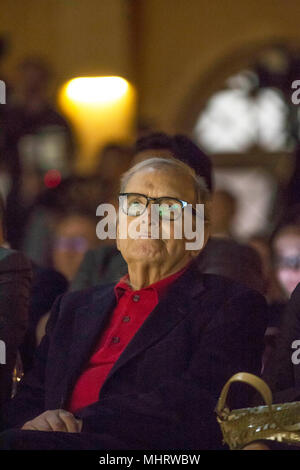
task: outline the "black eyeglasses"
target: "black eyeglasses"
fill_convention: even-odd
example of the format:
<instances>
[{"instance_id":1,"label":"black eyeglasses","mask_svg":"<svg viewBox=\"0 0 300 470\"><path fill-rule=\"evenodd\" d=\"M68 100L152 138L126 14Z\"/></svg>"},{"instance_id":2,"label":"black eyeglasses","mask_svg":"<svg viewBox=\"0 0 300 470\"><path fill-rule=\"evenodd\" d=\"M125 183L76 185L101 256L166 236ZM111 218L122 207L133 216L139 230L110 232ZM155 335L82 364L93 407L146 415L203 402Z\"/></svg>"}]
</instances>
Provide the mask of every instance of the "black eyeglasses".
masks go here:
<instances>
[{"instance_id":1,"label":"black eyeglasses","mask_svg":"<svg viewBox=\"0 0 300 470\"><path fill-rule=\"evenodd\" d=\"M134 217L141 216L146 210L150 202L154 202L157 206L160 218L170 220L175 220L182 216L182 212L183 208L188 206L188 202L175 198L166 196L155 198L149 197L143 194L137 193L119 193L119 199L122 211L127 215ZM196 212L194 208L192 208L192 212Z\"/></svg>"},{"instance_id":2,"label":"black eyeglasses","mask_svg":"<svg viewBox=\"0 0 300 470\"><path fill-rule=\"evenodd\" d=\"M300 254L292 256L277 256L275 259L275 264L277 268L278 269L282 269L299 270L300 268Z\"/></svg>"}]
</instances>

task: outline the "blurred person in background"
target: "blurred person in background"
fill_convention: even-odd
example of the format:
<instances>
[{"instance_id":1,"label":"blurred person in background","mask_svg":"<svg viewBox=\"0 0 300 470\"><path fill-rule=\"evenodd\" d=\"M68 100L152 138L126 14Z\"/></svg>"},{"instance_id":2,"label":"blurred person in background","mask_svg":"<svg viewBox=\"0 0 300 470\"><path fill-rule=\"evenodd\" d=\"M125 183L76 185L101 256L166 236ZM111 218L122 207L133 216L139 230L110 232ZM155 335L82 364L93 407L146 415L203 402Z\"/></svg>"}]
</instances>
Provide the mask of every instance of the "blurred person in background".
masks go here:
<instances>
[{"instance_id":1,"label":"blurred person in background","mask_svg":"<svg viewBox=\"0 0 300 470\"><path fill-rule=\"evenodd\" d=\"M281 302L277 301L270 305L271 316L266 334L269 334L270 340L273 340L273 351L270 355L270 360L265 372L266 377L274 375L273 368L279 367L284 361L281 356L283 350L286 352L290 345L287 347L285 338L290 337L297 331L297 327L294 312L295 297L298 298L296 292L293 300L289 303L289 299L300 281L300 208L298 204L290 209L273 233L271 241L272 251L272 260L276 277L282 293ZM291 332L294 328L294 333ZM293 328L290 326L294 324Z\"/></svg>"},{"instance_id":2,"label":"blurred person in background","mask_svg":"<svg viewBox=\"0 0 300 470\"><path fill-rule=\"evenodd\" d=\"M44 324L47 320L49 312L56 298L68 290L68 281L63 275L54 269L41 267L34 263L32 264L33 274L32 285L30 293L28 316L28 323L27 330L19 349L22 365L23 372L26 373L32 368L36 349L44 333Z\"/></svg>"},{"instance_id":3,"label":"blurred person in background","mask_svg":"<svg viewBox=\"0 0 300 470\"><path fill-rule=\"evenodd\" d=\"M289 299L298 282L300 281L300 271L297 260L300 253L300 204L295 204L287 209L284 214L280 219L271 236L272 260L277 279L281 287L285 300Z\"/></svg>"},{"instance_id":4,"label":"blurred person in background","mask_svg":"<svg viewBox=\"0 0 300 470\"><path fill-rule=\"evenodd\" d=\"M107 192L98 175L85 177L81 176L75 176L64 179L60 184L53 188L45 189L39 196L35 204L25 229L24 238L22 245L22 251L36 263L47 268L52 266L52 260L51 256L56 220L71 211L76 212L93 214L96 218L96 211L99 204L104 201L109 200L113 197Z\"/></svg>"},{"instance_id":5,"label":"blurred person in background","mask_svg":"<svg viewBox=\"0 0 300 470\"><path fill-rule=\"evenodd\" d=\"M1 369L0 373L0 404L4 396L8 399L11 385L10 378L11 369L14 365L16 357L18 357L18 374L24 373L31 369L33 362L33 357L38 343L37 332L37 326L40 320L46 316L56 298L67 290L68 282L63 275L51 268L44 268L33 262L19 252L8 249L8 244L6 240L6 214L4 202L0 192L0 260L0 312L0 340L2 334L7 337L6 328L15 326L7 343L9 345L8 360L5 376L6 386L1 381ZM6 319L7 314L11 316Z\"/></svg>"},{"instance_id":6,"label":"blurred person in background","mask_svg":"<svg viewBox=\"0 0 300 470\"><path fill-rule=\"evenodd\" d=\"M211 209L211 234L216 237L222 237L231 238L233 237L232 230L237 209L237 202L235 197L228 191L224 189L215 190L212 196Z\"/></svg>"},{"instance_id":7,"label":"blurred person in background","mask_svg":"<svg viewBox=\"0 0 300 470\"><path fill-rule=\"evenodd\" d=\"M135 144L133 161L131 162L132 166L147 159L154 157L165 158L175 158L185 163L192 168L193 168L196 173L204 178L208 191L212 192L213 188L212 165L210 158L204 153L205 152L189 138L185 135L177 134L173 136L162 132L156 132L144 136L138 139Z\"/></svg>"},{"instance_id":8,"label":"blurred person in background","mask_svg":"<svg viewBox=\"0 0 300 470\"><path fill-rule=\"evenodd\" d=\"M0 357L0 408L4 402L10 399L13 387L13 372L17 362L18 352L24 338L28 325L28 313L30 301L30 292L32 276L32 267L30 262L22 253L5 248L5 217L4 202L0 194L0 340L5 344L5 357ZM1 346L1 351L3 354L3 349Z\"/></svg>"},{"instance_id":9,"label":"blurred person in background","mask_svg":"<svg viewBox=\"0 0 300 470\"><path fill-rule=\"evenodd\" d=\"M104 192L97 176L86 178L75 178L64 182L54 195L53 193L47 194L48 204L44 214L48 219L47 229L49 233L48 241L44 242L43 247L47 254L47 267L44 271L49 272L53 271L60 275L65 280L58 280L58 286L67 290L68 284L72 282L87 252L91 253L98 252L111 253L111 245L115 251L115 240L108 239L104 240L99 240L96 233L96 227L97 223L96 212L98 206L102 201L116 206L118 202L114 193ZM33 315L35 320L32 327L31 343L38 345L44 335L50 309L42 308ZM37 233L35 237L32 229L39 230L39 226L31 227L31 234L26 239L34 251L34 240L41 238ZM32 364L32 352L29 359ZM42 280L46 277L41 275ZM23 351L27 352L24 346Z\"/></svg>"},{"instance_id":10,"label":"blurred person in background","mask_svg":"<svg viewBox=\"0 0 300 470\"><path fill-rule=\"evenodd\" d=\"M36 198L44 187L44 178L47 172L56 169L64 178L72 173L73 154L73 138L70 127L65 118L58 112L50 101L48 92L50 80L52 73L49 66L42 58L34 57L25 59L19 64L16 82L10 102L5 108L3 119L3 160L8 176L9 174L11 187L7 201L7 210L8 240L14 248L20 247L23 236L24 227Z\"/></svg>"},{"instance_id":11,"label":"blurred person in background","mask_svg":"<svg viewBox=\"0 0 300 470\"><path fill-rule=\"evenodd\" d=\"M95 249L99 242L96 233L96 218L94 214L90 214L86 212L80 212L73 209L59 217L55 224L54 231L52 256L53 266L56 270L63 274L69 281L72 281L83 259L85 254L88 250Z\"/></svg>"},{"instance_id":12,"label":"blurred person in background","mask_svg":"<svg viewBox=\"0 0 300 470\"><path fill-rule=\"evenodd\" d=\"M262 263L263 277L265 296L269 304L282 304L285 300L285 296L277 278L274 265L273 258L272 247L268 236L257 234L251 236L248 240L248 245L252 247L259 255Z\"/></svg>"},{"instance_id":13,"label":"blurred person in background","mask_svg":"<svg viewBox=\"0 0 300 470\"><path fill-rule=\"evenodd\" d=\"M280 332L282 316L287 301L286 296L279 281L274 263L274 259L271 242L267 236L259 235L254 235L248 240L248 244L257 252L261 260L262 266L262 283L265 297L268 303L268 325L265 334L265 349L263 357L263 371L270 360L274 360L274 356L276 349Z\"/></svg>"},{"instance_id":14,"label":"blurred person in background","mask_svg":"<svg viewBox=\"0 0 300 470\"><path fill-rule=\"evenodd\" d=\"M278 232L277 232L273 239L273 248L275 268L278 281L287 299L289 298L299 282L300 282L300 223L283 226Z\"/></svg>"},{"instance_id":15,"label":"blurred person in background","mask_svg":"<svg viewBox=\"0 0 300 470\"><path fill-rule=\"evenodd\" d=\"M198 258L198 265L200 272L207 273L217 274L231 279L259 292L265 296L265 287L261 260L257 252L252 247L235 241L227 237L211 237L206 246L200 254Z\"/></svg>"},{"instance_id":16,"label":"blurred person in background","mask_svg":"<svg viewBox=\"0 0 300 470\"><path fill-rule=\"evenodd\" d=\"M96 167L93 174L99 176L99 184L102 184L105 192L117 195L119 182L121 175L127 171L130 166L133 155L133 149L128 146L116 143L110 143L101 148L101 149L96 156Z\"/></svg>"}]
</instances>

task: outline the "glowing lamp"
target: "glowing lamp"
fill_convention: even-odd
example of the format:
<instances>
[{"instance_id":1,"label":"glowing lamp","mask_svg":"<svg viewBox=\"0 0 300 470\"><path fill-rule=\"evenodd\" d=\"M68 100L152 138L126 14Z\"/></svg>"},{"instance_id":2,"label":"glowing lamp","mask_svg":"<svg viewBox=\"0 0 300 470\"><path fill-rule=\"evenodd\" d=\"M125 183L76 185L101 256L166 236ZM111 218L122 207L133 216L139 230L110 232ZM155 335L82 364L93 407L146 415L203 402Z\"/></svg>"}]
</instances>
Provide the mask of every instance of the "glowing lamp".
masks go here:
<instances>
[{"instance_id":1,"label":"glowing lamp","mask_svg":"<svg viewBox=\"0 0 300 470\"><path fill-rule=\"evenodd\" d=\"M80 170L87 171L92 170L94 161L95 152L109 141L131 141L134 135L135 103L135 91L132 85L128 81L123 78L115 76L107 76L105 77L80 77L72 79L63 86L59 94L59 105L72 123L76 133L80 147L78 166Z\"/></svg>"},{"instance_id":2,"label":"glowing lamp","mask_svg":"<svg viewBox=\"0 0 300 470\"><path fill-rule=\"evenodd\" d=\"M124 79L120 77L115 77L89 77L75 78L68 83L66 89L66 93L69 99L75 102L82 103L88 103L97 105L101 104L110 103L120 99L125 95L128 89L128 82Z\"/></svg>"}]
</instances>

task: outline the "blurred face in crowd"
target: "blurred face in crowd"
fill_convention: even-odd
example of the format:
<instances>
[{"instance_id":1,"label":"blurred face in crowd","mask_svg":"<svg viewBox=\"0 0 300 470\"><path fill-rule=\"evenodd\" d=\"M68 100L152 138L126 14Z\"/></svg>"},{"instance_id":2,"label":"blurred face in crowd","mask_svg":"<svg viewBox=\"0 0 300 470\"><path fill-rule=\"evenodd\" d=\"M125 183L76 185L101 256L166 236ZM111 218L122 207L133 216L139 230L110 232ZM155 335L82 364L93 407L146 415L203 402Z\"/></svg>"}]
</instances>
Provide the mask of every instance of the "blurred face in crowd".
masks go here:
<instances>
[{"instance_id":1,"label":"blurred face in crowd","mask_svg":"<svg viewBox=\"0 0 300 470\"><path fill-rule=\"evenodd\" d=\"M85 254L88 250L96 247L98 243L95 229L96 225L93 219L80 215L69 215L59 222L56 227L55 233L53 253L53 262L54 268L60 272L70 281L73 279Z\"/></svg>"},{"instance_id":2,"label":"blurred face in crowd","mask_svg":"<svg viewBox=\"0 0 300 470\"><path fill-rule=\"evenodd\" d=\"M163 239L164 225L165 221L159 218L159 238L153 240L150 236L151 232L151 202L148 206L147 216L145 225L140 229L141 234L134 239L129 236L125 239L120 239L120 232L118 235L117 245L128 265L131 278L130 268L134 267L136 273L138 269L145 270L150 269L159 273L158 278L162 278L181 269L195 256L201 251L186 250L186 240L183 235L181 239L174 239L174 223L177 221L167 221L170 226L170 239ZM128 181L124 193L139 193L149 197L157 198L164 197L176 198L187 202L195 207L196 199L194 181L190 175L182 173L177 169L170 167L162 169L147 167L133 174ZM128 226L135 218L127 214Z\"/></svg>"},{"instance_id":3,"label":"blurred face in crowd","mask_svg":"<svg viewBox=\"0 0 300 470\"><path fill-rule=\"evenodd\" d=\"M285 295L279 282L274 267L272 260L272 253L271 248L269 242L267 238L253 236L248 242L249 245L256 250L260 257L262 265L262 274L264 281L264 294L269 302L283 302L285 299Z\"/></svg>"},{"instance_id":4,"label":"blurred face in crowd","mask_svg":"<svg viewBox=\"0 0 300 470\"><path fill-rule=\"evenodd\" d=\"M233 223L233 221L236 211L236 203L233 196L224 190L218 190L214 192L212 197L211 208L211 231L214 236L219 234L225 236L230 234Z\"/></svg>"},{"instance_id":5,"label":"blurred face in crowd","mask_svg":"<svg viewBox=\"0 0 300 470\"><path fill-rule=\"evenodd\" d=\"M25 98L31 98L35 96L41 96L46 94L49 78L48 72L45 68L44 64L39 64L38 61L29 61L24 63L19 66L18 83L20 90Z\"/></svg>"},{"instance_id":6,"label":"blurred face in crowd","mask_svg":"<svg viewBox=\"0 0 300 470\"><path fill-rule=\"evenodd\" d=\"M290 296L297 285L300 281L300 227L291 226L282 230L276 237L273 243L275 259L275 267L278 280L287 296Z\"/></svg>"},{"instance_id":7,"label":"blurred face in crowd","mask_svg":"<svg viewBox=\"0 0 300 470\"><path fill-rule=\"evenodd\" d=\"M112 183L118 184L120 179L121 175L127 171L130 165L131 160L132 156L130 149L126 149L121 147L117 148L112 147L103 150L101 154L101 160L99 164L99 172L102 178Z\"/></svg>"}]
</instances>

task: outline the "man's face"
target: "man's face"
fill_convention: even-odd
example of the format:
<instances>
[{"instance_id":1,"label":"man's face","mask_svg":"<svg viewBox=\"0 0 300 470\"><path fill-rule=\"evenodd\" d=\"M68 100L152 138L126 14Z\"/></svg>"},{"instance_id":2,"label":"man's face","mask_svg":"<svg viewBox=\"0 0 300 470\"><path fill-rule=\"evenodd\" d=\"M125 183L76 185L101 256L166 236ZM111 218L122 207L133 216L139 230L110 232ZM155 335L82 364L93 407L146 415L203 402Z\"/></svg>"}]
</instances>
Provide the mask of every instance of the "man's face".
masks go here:
<instances>
[{"instance_id":1,"label":"man's face","mask_svg":"<svg viewBox=\"0 0 300 470\"><path fill-rule=\"evenodd\" d=\"M171 221L158 218L159 239L155 239L151 238L151 228L153 224L153 219L151 222L151 211L153 206L149 203L147 214L144 219L145 223L139 228L140 232L135 238L131 238L128 233L131 222L134 222L137 218L129 215L125 216L128 225L127 238L122 239L118 233L117 245L127 263L140 260L149 264L164 265L167 267L175 266L181 263L185 264L201 250L186 250L186 240L182 234L181 239L175 239L174 236L175 225L178 221ZM188 175L182 174L173 169L163 170L147 168L133 175L130 179L126 187L124 192L129 193L139 193L149 197L157 198L166 196L179 199L187 202L195 207L196 202L194 184L192 178ZM164 234L168 231L167 223L170 228L170 237L163 239Z\"/></svg>"}]
</instances>

